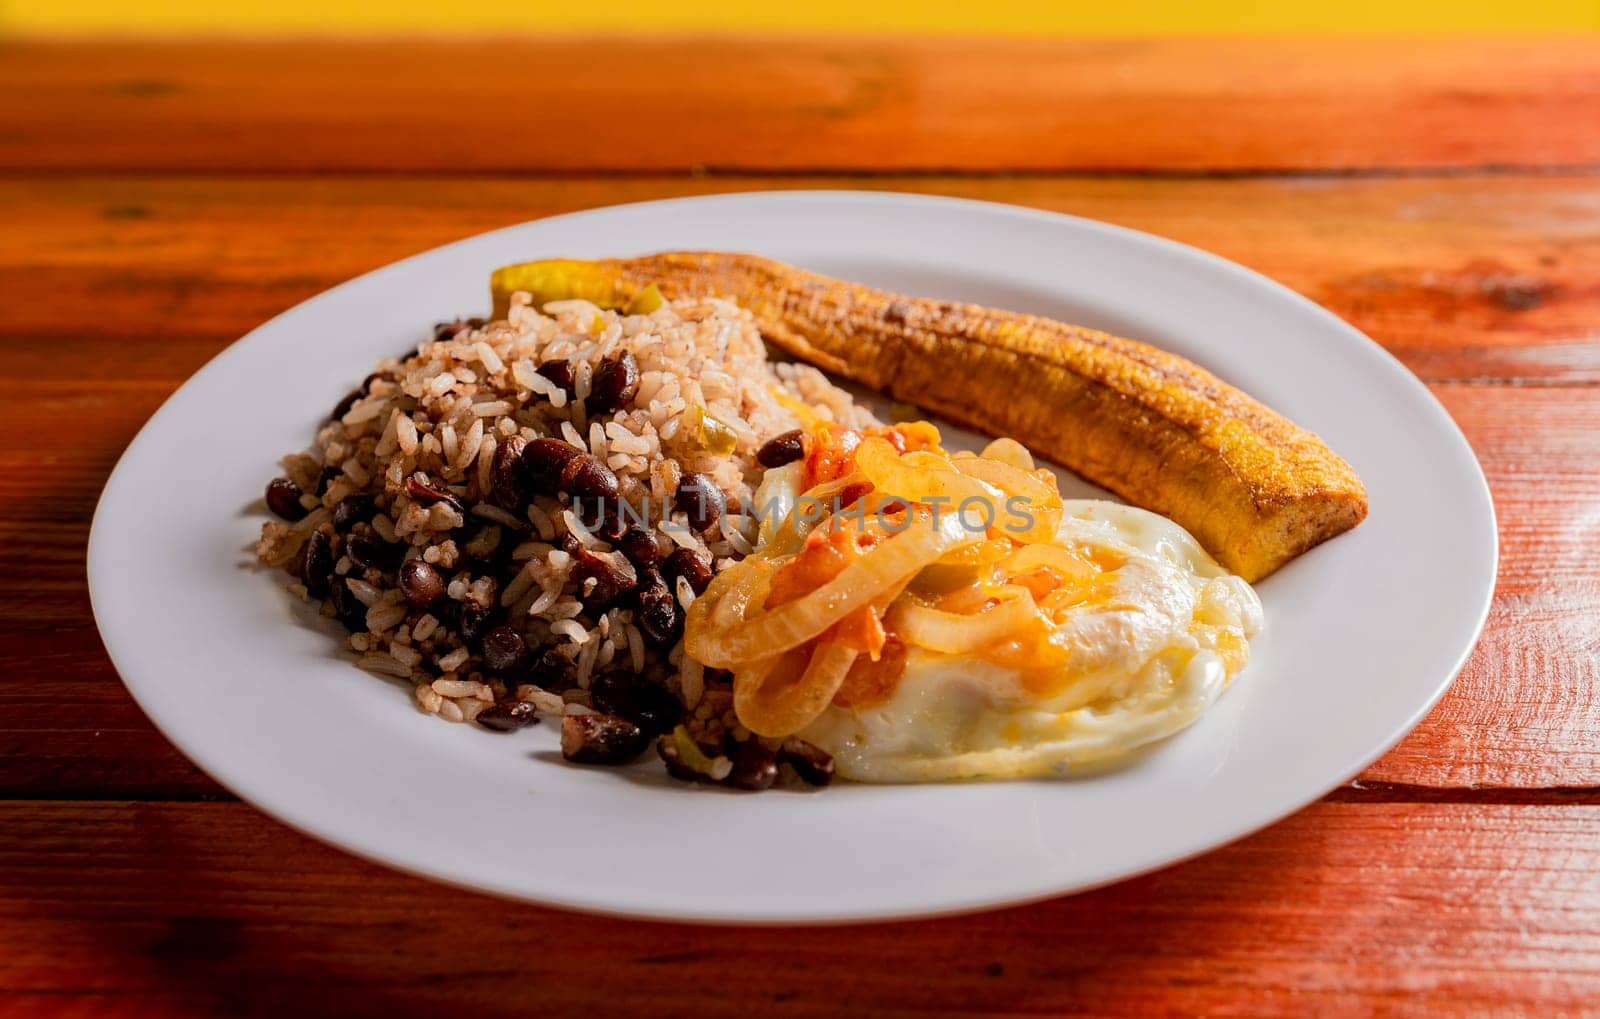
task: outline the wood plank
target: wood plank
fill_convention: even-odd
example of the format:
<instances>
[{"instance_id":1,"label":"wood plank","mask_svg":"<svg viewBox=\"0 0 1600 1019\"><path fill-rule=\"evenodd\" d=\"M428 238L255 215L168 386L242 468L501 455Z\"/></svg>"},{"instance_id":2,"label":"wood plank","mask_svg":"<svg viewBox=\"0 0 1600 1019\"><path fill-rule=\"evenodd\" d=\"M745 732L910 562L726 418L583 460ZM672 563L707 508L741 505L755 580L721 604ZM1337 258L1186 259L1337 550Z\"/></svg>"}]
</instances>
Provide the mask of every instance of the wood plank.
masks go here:
<instances>
[{"instance_id":1,"label":"wood plank","mask_svg":"<svg viewBox=\"0 0 1600 1019\"><path fill-rule=\"evenodd\" d=\"M1165 171L1339 170L1569 166L1600 164L1600 63L1588 38L1416 39L801 39L608 37L268 42L235 41L58 43L10 40L0 45L0 168L45 169L524 172L592 170Z\"/></svg>"},{"instance_id":2,"label":"wood plank","mask_svg":"<svg viewBox=\"0 0 1600 1019\"><path fill-rule=\"evenodd\" d=\"M639 1014L836 1016L842 1012L889 1016L1029 1014L1578 1014L1600 996L1600 950L1591 923L1600 902L1600 807L1321 803L1259 835L1184 865L1085 895L968 917L850 928L764 929L689 927L587 917L500 902L390 872L310 842L240 804L56 804L0 804L0 982L7 1015L411 1014Z\"/></svg>"},{"instance_id":3,"label":"wood plank","mask_svg":"<svg viewBox=\"0 0 1600 1019\"><path fill-rule=\"evenodd\" d=\"M119 375L130 383L183 378L227 340L335 282L448 240L537 217L612 203L774 186L771 179L580 178L567 180L333 179L31 178L0 180L11 229L0 235L0 331L33 367L49 373L62 341L93 362L115 352ZM1479 380L1556 383L1600 382L1600 217L1600 175L1379 180L1238 180L873 178L870 186L1019 203L1123 224L1198 245L1256 268L1324 304L1376 338L1428 381ZM861 178L785 179L785 187L861 187Z\"/></svg>"},{"instance_id":4,"label":"wood plank","mask_svg":"<svg viewBox=\"0 0 1600 1019\"><path fill-rule=\"evenodd\" d=\"M1594 388L1449 385L1435 389L1465 431L1484 465L1496 498L1502 539L1501 577L1484 639L1450 694L1413 735L1363 776L1363 780L1451 789L1600 787L1600 513L1600 391ZM77 420L76 428L39 431L27 448L0 451L0 491L11 511L0 519L0 540L10 551L9 567L0 576L0 711L0 796L215 796L217 790L153 731L119 685L93 627L83 577L83 551L94 500L116 454L178 379L108 385L81 377L95 362L72 360L55 364L14 404L19 420Z\"/></svg>"},{"instance_id":5,"label":"wood plank","mask_svg":"<svg viewBox=\"0 0 1600 1019\"><path fill-rule=\"evenodd\" d=\"M1444 386L1433 390L1465 432L1484 468L1496 505L1500 538L1500 576L1483 638L1448 695L1412 734L1362 776L1363 780L1461 788L1600 786L1600 392L1593 389L1539 391L1493 387Z\"/></svg>"},{"instance_id":6,"label":"wood plank","mask_svg":"<svg viewBox=\"0 0 1600 1019\"><path fill-rule=\"evenodd\" d=\"M30 429L30 443L0 451L0 486L11 510L0 521L14 560L0 582L0 669L20 682L0 685L0 791L14 795L214 795L217 791L148 726L116 683L89 618L81 557L95 498L120 449L173 388L229 340L280 309L358 271L460 235L570 208L728 187L720 181L578 179L573 181L46 179L0 180L15 230L0 234L0 330L17 421L72 422L72 427ZM1592 334L1600 313L1600 228L1582 213L1596 202L1600 177L1294 181L893 180L888 183L1033 204L1125 223L1198 243L1262 269L1349 316L1431 379L1480 378L1542 384L1600 381L1600 348ZM1454 692L1411 741L1368 773L1367 780L1445 787L1600 785L1594 631L1600 404L1593 390L1450 386L1440 390L1485 462L1500 503L1504 573L1488 636Z\"/></svg>"}]
</instances>

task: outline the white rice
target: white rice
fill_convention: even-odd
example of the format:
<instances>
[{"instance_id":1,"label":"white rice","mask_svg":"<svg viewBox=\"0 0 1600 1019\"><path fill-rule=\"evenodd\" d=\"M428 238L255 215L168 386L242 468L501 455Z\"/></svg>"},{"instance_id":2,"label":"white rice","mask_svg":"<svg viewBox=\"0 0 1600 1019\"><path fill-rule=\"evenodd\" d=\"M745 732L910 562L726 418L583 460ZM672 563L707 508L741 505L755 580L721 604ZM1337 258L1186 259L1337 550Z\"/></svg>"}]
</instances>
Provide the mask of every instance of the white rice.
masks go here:
<instances>
[{"instance_id":1,"label":"white rice","mask_svg":"<svg viewBox=\"0 0 1600 1019\"><path fill-rule=\"evenodd\" d=\"M692 709L706 690L706 672L676 649L651 646L627 604L591 611L570 543L625 578L638 579L640 571L577 514L566 498L540 494L514 512L493 499L495 456L504 441L557 437L600 459L616 473L620 495L640 511L649 503L663 553L687 547L720 567L753 551L755 452L766 439L800 424L777 395L810 405L820 417L866 426L874 421L813 368L769 363L753 318L727 301L674 302L647 316L623 316L582 301L554 302L538 312L518 298L506 321L453 330L401 360L385 360L340 416L322 426L311 449L284 458L284 474L302 488L303 520L265 525L256 551L264 564L296 570L314 531L334 542L336 591L323 598L323 611L361 627L346 642L368 671L412 681L419 710L465 722L501 697L531 698L542 714L589 710L586 688L593 675L619 668L671 686ZM493 617L518 629L534 653L570 654L573 687L563 694L511 683L487 670L460 628L468 601L504 614ZM660 516L688 471L704 475L724 492L728 510L707 537L694 533L681 512ZM638 365L638 391L627 405L603 415L589 412L597 365L627 352ZM443 598L419 612L397 586L396 565L415 558L439 572ZM725 424L738 436L732 453L715 453L704 443L700 424L706 414ZM372 500L372 509L336 534L330 522L342 499L358 495ZM355 540L379 545L393 561L383 568L356 554ZM569 362L571 393L538 369L558 359ZM684 611L694 602L693 590L682 578L668 578L673 599ZM419 500L414 483L445 494Z\"/></svg>"}]
</instances>

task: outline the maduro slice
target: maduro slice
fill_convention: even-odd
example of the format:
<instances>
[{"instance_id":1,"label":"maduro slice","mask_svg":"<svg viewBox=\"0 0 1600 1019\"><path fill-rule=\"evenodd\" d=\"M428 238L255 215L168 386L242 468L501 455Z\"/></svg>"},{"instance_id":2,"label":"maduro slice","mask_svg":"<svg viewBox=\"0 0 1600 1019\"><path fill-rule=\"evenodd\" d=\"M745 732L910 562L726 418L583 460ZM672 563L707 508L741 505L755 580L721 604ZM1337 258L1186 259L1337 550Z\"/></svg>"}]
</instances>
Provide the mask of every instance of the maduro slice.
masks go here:
<instances>
[{"instance_id":1,"label":"maduro slice","mask_svg":"<svg viewBox=\"0 0 1600 1019\"><path fill-rule=\"evenodd\" d=\"M1353 469L1318 438L1191 362L1139 342L1038 317L969 305L905 297L800 270L774 260L734 253L681 252L618 260L545 260L500 268L491 278L498 316L504 314L512 292L528 291L536 302L582 297L604 307L622 307L653 284L667 297L718 296L733 298L754 314L766 339L795 356L985 433L1017 437L1041 454L1138 506L1163 514L1186 528L1226 567L1253 583L1317 544L1358 525L1367 513L1366 491Z\"/></svg>"}]
</instances>

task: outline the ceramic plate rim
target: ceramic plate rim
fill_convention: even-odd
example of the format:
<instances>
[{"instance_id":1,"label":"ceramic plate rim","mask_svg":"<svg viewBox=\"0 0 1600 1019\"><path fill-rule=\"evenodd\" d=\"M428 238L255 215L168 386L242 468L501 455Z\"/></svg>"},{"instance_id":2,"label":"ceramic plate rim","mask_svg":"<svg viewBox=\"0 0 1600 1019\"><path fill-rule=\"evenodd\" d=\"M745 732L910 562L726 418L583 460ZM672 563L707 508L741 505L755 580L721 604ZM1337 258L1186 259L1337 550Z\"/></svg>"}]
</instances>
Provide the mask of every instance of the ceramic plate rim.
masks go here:
<instances>
[{"instance_id":1,"label":"ceramic plate rim","mask_svg":"<svg viewBox=\"0 0 1600 1019\"><path fill-rule=\"evenodd\" d=\"M1488 484L1464 435L1432 393L1391 354L1332 313L1258 273L1213 254L1160 236L1065 214L968 199L874 191L779 191L709 195L602 207L526 222L462 239L380 267L313 296L254 329L218 353L168 397L121 454L97 505L88 545L88 577L94 614L111 660L136 702L166 738L212 778L243 800L302 833L366 859L452 885L551 906L613 916L685 922L780 924L882 921L955 914L1024 903L1103 886L1180 862L1234 841L1282 819L1354 777L1401 740L1441 698L1478 642L1489 613L1498 565L1498 533ZM1123 869L1073 878L1041 872L1025 880L997 881L985 890L949 895L929 894L925 902L815 910L745 911L723 907L633 905L606 895L496 880L469 879L373 846L340 827L310 817L232 761L210 754L191 737L190 724L162 696L162 663L133 648L123 622L127 610L110 602L118 571L106 544L115 537L107 509L126 497L134 463L165 418L179 414L186 400L288 316L304 316L343 293L363 288L424 259L440 258L487 240L608 216L649 215L667 206L690 211L766 203L915 208L936 216L952 209L1059 226L1063 232L1115 237L1161 255L1174 256L1236 276L1247 289L1297 304L1299 313L1339 335L1393 383L1407 387L1451 448L1446 451L1459 462L1463 453L1475 472L1476 529L1487 534L1485 547L1467 550L1486 579L1457 619L1464 637L1448 655L1449 665L1406 715L1387 723L1382 737L1348 753L1353 766L1310 789L1242 810L1233 822Z\"/></svg>"}]
</instances>

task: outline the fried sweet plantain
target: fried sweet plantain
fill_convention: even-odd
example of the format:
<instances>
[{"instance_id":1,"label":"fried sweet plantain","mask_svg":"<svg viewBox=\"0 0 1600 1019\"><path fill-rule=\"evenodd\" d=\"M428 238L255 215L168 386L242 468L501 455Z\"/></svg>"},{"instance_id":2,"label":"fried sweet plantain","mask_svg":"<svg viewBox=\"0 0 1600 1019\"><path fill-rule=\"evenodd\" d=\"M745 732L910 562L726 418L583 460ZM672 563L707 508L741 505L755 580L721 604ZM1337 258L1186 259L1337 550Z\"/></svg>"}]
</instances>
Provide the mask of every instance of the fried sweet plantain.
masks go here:
<instances>
[{"instance_id":1,"label":"fried sweet plantain","mask_svg":"<svg viewBox=\"0 0 1600 1019\"><path fill-rule=\"evenodd\" d=\"M766 339L795 356L980 431L1019 438L1036 451L1136 505L1166 515L1190 531L1222 564L1251 582L1266 576L1302 552L1361 523L1367 512L1366 491L1353 469L1318 438L1191 362L1142 343L1034 316L962 304L905 297L811 273L771 260L743 254L683 252L620 260L545 260L500 268L491 279L497 315L504 315L512 292L528 291L537 305L561 298L584 298L604 307L623 308L654 284L666 298L717 296L732 298L753 313Z\"/></svg>"}]
</instances>

